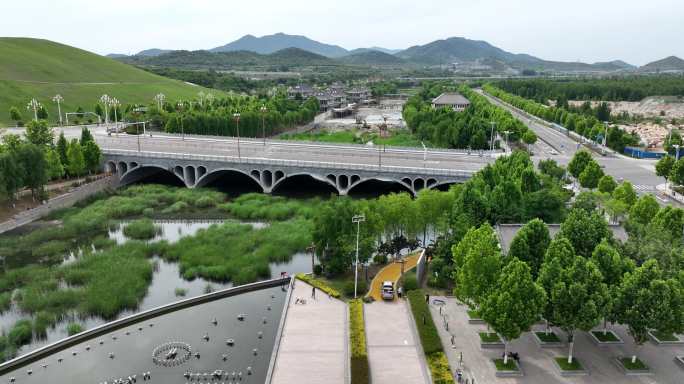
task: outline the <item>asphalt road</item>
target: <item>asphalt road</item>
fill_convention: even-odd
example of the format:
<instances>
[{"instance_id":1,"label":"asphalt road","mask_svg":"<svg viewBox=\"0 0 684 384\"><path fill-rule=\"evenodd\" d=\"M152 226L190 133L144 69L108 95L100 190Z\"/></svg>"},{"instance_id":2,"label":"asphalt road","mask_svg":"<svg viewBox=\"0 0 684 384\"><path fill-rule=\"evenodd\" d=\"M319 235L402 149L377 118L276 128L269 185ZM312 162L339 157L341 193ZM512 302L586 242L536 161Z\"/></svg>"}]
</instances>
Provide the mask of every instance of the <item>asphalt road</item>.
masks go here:
<instances>
[{"instance_id":1,"label":"asphalt road","mask_svg":"<svg viewBox=\"0 0 684 384\"><path fill-rule=\"evenodd\" d=\"M618 180L626 180L631 182L639 194L648 193L654 193L661 203L665 202L678 204L664 195L656 192L656 186L666 181L655 174L655 167L656 161L630 158L619 154L604 156L595 152L591 152L593 157L601 166L605 173L609 174ZM582 145L566 135L560 132L539 123L525 113L485 93L480 92L493 103L508 110L517 118L523 122L536 133L539 139L533 148L535 162L546 158L555 159L559 164L567 165Z\"/></svg>"}]
</instances>

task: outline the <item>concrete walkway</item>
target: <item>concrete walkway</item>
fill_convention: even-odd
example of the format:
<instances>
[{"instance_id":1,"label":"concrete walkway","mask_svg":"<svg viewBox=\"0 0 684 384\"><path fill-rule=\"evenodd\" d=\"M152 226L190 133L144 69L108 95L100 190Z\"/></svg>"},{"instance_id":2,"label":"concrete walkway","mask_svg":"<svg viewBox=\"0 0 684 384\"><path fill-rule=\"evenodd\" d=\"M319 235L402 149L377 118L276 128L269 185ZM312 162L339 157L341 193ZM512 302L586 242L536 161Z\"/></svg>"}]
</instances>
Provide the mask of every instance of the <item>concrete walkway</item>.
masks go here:
<instances>
[{"instance_id":1,"label":"concrete walkway","mask_svg":"<svg viewBox=\"0 0 684 384\"><path fill-rule=\"evenodd\" d=\"M380 292L383 281L391 281L395 283L395 289L396 287L396 283L401 276L401 271L402 267L400 262L393 262L380 270L375 276L371 282L368 296L372 296L375 301L382 301L381 292ZM416 267L418 261L420 257L421 251L409 255L404 258L405 262L404 265L404 273Z\"/></svg>"},{"instance_id":2,"label":"concrete walkway","mask_svg":"<svg viewBox=\"0 0 684 384\"><path fill-rule=\"evenodd\" d=\"M311 299L312 287L301 281L295 279L295 284L288 307L271 384L345 384L349 382L348 325L347 305L342 301L330 298L320 290L316 290L316 299ZM306 300L305 304L295 304L298 298Z\"/></svg>"},{"instance_id":3,"label":"concrete walkway","mask_svg":"<svg viewBox=\"0 0 684 384\"><path fill-rule=\"evenodd\" d=\"M413 321L409 314L408 304L403 300L392 302L376 302L364 305L367 343L371 375L371 383L376 384L429 384L426 363Z\"/></svg>"}]
</instances>

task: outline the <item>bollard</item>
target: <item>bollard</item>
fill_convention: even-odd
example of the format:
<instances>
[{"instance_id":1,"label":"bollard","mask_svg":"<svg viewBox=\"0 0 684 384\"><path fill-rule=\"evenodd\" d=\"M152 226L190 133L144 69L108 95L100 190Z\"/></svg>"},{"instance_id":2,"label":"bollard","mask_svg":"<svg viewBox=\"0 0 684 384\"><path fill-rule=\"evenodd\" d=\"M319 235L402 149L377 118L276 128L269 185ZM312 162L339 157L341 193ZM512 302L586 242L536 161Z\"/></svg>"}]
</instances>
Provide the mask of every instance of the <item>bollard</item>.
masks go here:
<instances>
[{"instance_id":1,"label":"bollard","mask_svg":"<svg viewBox=\"0 0 684 384\"><path fill-rule=\"evenodd\" d=\"M422 317L422 321L425 326L426 323L426 319L424 314Z\"/></svg>"},{"instance_id":2,"label":"bollard","mask_svg":"<svg viewBox=\"0 0 684 384\"><path fill-rule=\"evenodd\" d=\"M449 331L449 323L447 322L445 323L446 327L446 331Z\"/></svg>"}]
</instances>

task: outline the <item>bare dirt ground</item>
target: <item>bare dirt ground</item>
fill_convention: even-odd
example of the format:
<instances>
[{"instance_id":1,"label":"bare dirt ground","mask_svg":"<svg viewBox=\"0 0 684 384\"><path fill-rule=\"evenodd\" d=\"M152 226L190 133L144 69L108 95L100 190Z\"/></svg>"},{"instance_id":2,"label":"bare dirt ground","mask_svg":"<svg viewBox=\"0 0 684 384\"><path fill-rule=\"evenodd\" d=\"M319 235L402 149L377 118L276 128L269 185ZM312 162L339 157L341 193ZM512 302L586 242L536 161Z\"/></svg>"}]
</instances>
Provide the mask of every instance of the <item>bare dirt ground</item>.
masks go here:
<instances>
[{"instance_id":1,"label":"bare dirt ground","mask_svg":"<svg viewBox=\"0 0 684 384\"><path fill-rule=\"evenodd\" d=\"M386 119L387 128L401 128L405 127L405 123L402 118L402 109L405 101L401 100L383 100L377 105L360 107L354 115L343 118L330 118L325 120L322 125L326 128L337 129L347 129L357 124L357 118L362 124L364 121L371 127L375 127L384 124Z\"/></svg>"}]
</instances>

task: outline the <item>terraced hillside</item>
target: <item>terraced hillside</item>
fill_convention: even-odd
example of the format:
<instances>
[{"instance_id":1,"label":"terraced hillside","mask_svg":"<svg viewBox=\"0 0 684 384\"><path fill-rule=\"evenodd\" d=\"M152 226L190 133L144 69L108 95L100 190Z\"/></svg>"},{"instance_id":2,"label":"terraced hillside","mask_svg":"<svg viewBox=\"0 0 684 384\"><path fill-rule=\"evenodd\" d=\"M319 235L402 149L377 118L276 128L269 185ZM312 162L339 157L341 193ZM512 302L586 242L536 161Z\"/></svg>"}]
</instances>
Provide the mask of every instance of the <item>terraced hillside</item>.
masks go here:
<instances>
[{"instance_id":1,"label":"terraced hillside","mask_svg":"<svg viewBox=\"0 0 684 384\"><path fill-rule=\"evenodd\" d=\"M63 95L62 111L75 111L79 105L86 111L92 111L99 97L105 93L117 98L123 103L149 103L156 93L163 92L169 100L195 97L200 90L208 91L196 86L152 74L136 68L102 56L62 44L40 39L0 37L0 126L13 126L14 122L10 120L9 110L12 105L20 109L25 121L29 120L31 115L26 109L27 102L34 97L48 109L51 121L58 121L57 106L51 101L54 95L59 94Z\"/></svg>"}]
</instances>

